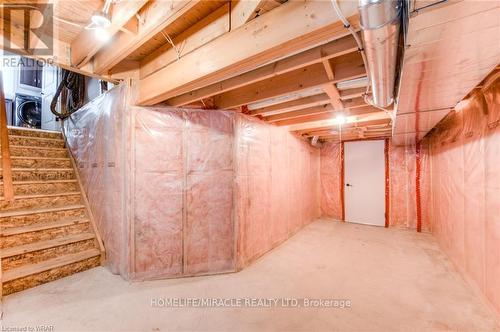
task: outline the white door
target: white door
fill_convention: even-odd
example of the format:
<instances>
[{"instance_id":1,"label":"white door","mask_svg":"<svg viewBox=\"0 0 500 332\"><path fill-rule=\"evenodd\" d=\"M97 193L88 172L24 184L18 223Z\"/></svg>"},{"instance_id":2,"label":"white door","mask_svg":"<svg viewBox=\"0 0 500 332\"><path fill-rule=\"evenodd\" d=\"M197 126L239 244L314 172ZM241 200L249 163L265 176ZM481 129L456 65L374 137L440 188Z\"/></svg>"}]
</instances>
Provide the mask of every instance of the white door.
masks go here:
<instances>
[{"instance_id":1,"label":"white door","mask_svg":"<svg viewBox=\"0 0 500 332\"><path fill-rule=\"evenodd\" d=\"M346 221L350 222L357 223L381 226L385 226L385 173L384 140L374 140L372 141L365 141L345 142L344 151L345 215Z\"/></svg>"},{"instance_id":2,"label":"white door","mask_svg":"<svg viewBox=\"0 0 500 332\"><path fill-rule=\"evenodd\" d=\"M59 130L60 128L59 122L56 122L56 118L50 110L50 106L54 95L56 91L58 82L57 77L58 72L57 67L48 65L43 66L42 87L42 120L41 129L50 130Z\"/></svg>"}]
</instances>

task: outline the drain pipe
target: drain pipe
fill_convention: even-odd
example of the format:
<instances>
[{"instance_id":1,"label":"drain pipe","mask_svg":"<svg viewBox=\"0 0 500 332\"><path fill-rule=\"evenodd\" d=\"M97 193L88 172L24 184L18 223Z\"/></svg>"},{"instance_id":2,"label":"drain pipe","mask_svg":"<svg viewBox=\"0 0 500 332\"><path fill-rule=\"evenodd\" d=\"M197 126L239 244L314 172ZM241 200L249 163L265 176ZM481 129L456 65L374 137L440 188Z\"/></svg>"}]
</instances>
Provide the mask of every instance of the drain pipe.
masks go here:
<instances>
[{"instance_id":1,"label":"drain pipe","mask_svg":"<svg viewBox=\"0 0 500 332\"><path fill-rule=\"evenodd\" d=\"M364 44L355 30L350 24L343 14L340 8L337 0L331 0L333 7L339 18L343 23L345 28L348 29L355 39L362 57L367 72L368 80L368 84L366 93L364 97L366 102L378 108L385 110L394 102L394 90L396 78L396 73L401 12L401 0L359 0L359 4L358 8L360 16L360 22ZM372 97L367 97L371 87Z\"/></svg>"}]
</instances>

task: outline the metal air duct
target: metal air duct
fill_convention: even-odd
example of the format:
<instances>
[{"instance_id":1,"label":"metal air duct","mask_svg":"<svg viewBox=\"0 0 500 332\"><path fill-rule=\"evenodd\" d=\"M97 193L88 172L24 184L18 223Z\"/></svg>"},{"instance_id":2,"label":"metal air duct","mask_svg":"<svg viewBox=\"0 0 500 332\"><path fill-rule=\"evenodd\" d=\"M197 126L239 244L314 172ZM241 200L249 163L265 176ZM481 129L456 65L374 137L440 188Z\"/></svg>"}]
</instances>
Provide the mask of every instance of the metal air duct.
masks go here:
<instances>
[{"instance_id":1,"label":"metal air duct","mask_svg":"<svg viewBox=\"0 0 500 332\"><path fill-rule=\"evenodd\" d=\"M385 108L391 105L394 100L394 88L395 84L400 26L402 7L401 1L397 0L359 0L359 7L360 21L364 43L364 50L366 55L368 75L370 79L372 88L372 102L376 107Z\"/></svg>"}]
</instances>

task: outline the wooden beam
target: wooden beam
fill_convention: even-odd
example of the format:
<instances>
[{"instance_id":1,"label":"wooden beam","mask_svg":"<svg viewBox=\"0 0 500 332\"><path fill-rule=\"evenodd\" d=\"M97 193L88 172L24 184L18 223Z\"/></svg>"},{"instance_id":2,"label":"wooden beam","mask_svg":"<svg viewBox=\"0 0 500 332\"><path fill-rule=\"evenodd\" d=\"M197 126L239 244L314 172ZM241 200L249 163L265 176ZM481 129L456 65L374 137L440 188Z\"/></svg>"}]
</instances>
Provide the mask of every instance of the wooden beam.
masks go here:
<instances>
[{"instance_id":1,"label":"wooden beam","mask_svg":"<svg viewBox=\"0 0 500 332\"><path fill-rule=\"evenodd\" d=\"M357 88L342 90L339 91L341 99L343 100L357 98L357 97L361 97L366 91L366 88L364 87L360 87L362 88Z\"/></svg>"},{"instance_id":2,"label":"wooden beam","mask_svg":"<svg viewBox=\"0 0 500 332\"><path fill-rule=\"evenodd\" d=\"M227 3L174 38L173 43L177 46L177 50L167 43L146 57L141 61L140 76L141 79L146 77L176 61L187 54L192 52L230 30L229 3Z\"/></svg>"},{"instance_id":3,"label":"wooden beam","mask_svg":"<svg viewBox=\"0 0 500 332\"><path fill-rule=\"evenodd\" d=\"M71 61L72 65L79 68L88 63L90 60L106 43L95 38L95 31L84 29L78 35L71 44ZM111 8L112 12L111 26L105 30L112 36L119 32L121 28L125 26L136 14L149 0L135 0L133 1L121 1L113 4Z\"/></svg>"},{"instance_id":4,"label":"wooden beam","mask_svg":"<svg viewBox=\"0 0 500 332\"><path fill-rule=\"evenodd\" d=\"M328 83L332 84L341 81L359 77L366 74L361 57L356 52L352 54L338 58L340 63L340 58L346 57L347 58L356 57L357 61L349 61L335 67L335 81L329 81L322 64L318 63L307 67L298 69L290 72L248 85L226 92L215 97L215 102L218 108L225 109L240 106L259 101L306 90L313 88L321 87Z\"/></svg>"},{"instance_id":5,"label":"wooden beam","mask_svg":"<svg viewBox=\"0 0 500 332\"><path fill-rule=\"evenodd\" d=\"M357 125L369 125L372 123L383 123L390 122L391 118L385 111L380 111L358 116L350 120L348 116L348 122L342 127ZM332 116L332 118L301 123L289 125L289 131L312 131L312 129L328 128L332 128L336 126L335 120Z\"/></svg>"},{"instance_id":6,"label":"wooden beam","mask_svg":"<svg viewBox=\"0 0 500 332\"><path fill-rule=\"evenodd\" d=\"M325 113L330 113L334 111L334 108L329 104L321 106L316 106L303 109L284 113L279 114L266 117L263 120L270 123L286 120L293 119L309 117L310 116Z\"/></svg>"},{"instance_id":7,"label":"wooden beam","mask_svg":"<svg viewBox=\"0 0 500 332\"><path fill-rule=\"evenodd\" d=\"M360 123L354 123L346 124L342 126L342 131L350 130L353 128L358 128L361 126L369 126L372 128L376 128L383 129L392 130L390 123L386 118L382 120L375 120L370 122ZM295 133L305 137L319 136L323 136L327 133L333 133L338 134L338 125L330 125L320 128L308 129L297 131Z\"/></svg>"},{"instance_id":8,"label":"wooden beam","mask_svg":"<svg viewBox=\"0 0 500 332\"><path fill-rule=\"evenodd\" d=\"M330 83L322 86L323 91L329 96L331 104L333 105L336 110L342 110L344 107L340 98L340 96L339 92L335 86L335 85Z\"/></svg>"},{"instance_id":9,"label":"wooden beam","mask_svg":"<svg viewBox=\"0 0 500 332\"><path fill-rule=\"evenodd\" d=\"M105 73L157 34L187 13L195 8L201 2L198 0L166 1L154 0L149 2L140 10L139 14L143 22L139 25L137 35L132 35L125 33L117 33L115 39L95 55L94 62L94 71L99 74Z\"/></svg>"},{"instance_id":10,"label":"wooden beam","mask_svg":"<svg viewBox=\"0 0 500 332\"><path fill-rule=\"evenodd\" d=\"M332 80L334 79L334 72L331 64L329 59L323 59L322 62L324 66L326 72L329 79Z\"/></svg>"},{"instance_id":11,"label":"wooden beam","mask_svg":"<svg viewBox=\"0 0 500 332\"><path fill-rule=\"evenodd\" d=\"M254 70L228 79L176 97L168 100L166 103L172 106L181 106L238 88L279 75L304 67L314 64L319 63L324 59L329 59L342 56L357 51L357 46L354 40L350 35L342 38L297 54L276 62L264 66Z\"/></svg>"},{"instance_id":12,"label":"wooden beam","mask_svg":"<svg viewBox=\"0 0 500 332\"><path fill-rule=\"evenodd\" d=\"M319 94L285 102L257 109L250 111L250 115L256 115L267 116L289 112L315 106L319 106L324 105L329 103L330 99L326 94Z\"/></svg>"},{"instance_id":13,"label":"wooden beam","mask_svg":"<svg viewBox=\"0 0 500 332\"><path fill-rule=\"evenodd\" d=\"M362 107L367 106L367 105L363 98L357 98L353 99L345 100L343 103L345 109L348 109Z\"/></svg>"},{"instance_id":14,"label":"wooden beam","mask_svg":"<svg viewBox=\"0 0 500 332\"><path fill-rule=\"evenodd\" d=\"M292 117L288 119L284 119L280 121L276 121L274 124L281 126L285 126L289 125L322 120L334 119L339 112L338 110L334 110L330 109L330 110L312 112L309 114L303 114L299 116ZM370 106L366 108L359 108L355 110L351 110L349 113L349 116L356 116L365 115L371 113L380 112L380 110L376 108ZM281 116L286 117L286 113ZM296 111L292 113L299 112L300 111Z\"/></svg>"},{"instance_id":15,"label":"wooden beam","mask_svg":"<svg viewBox=\"0 0 500 332\"><path fill-rule=\"evenodd\" d=\"M258 8L266 1L263 0L242 0L238 1L231 1L231 30L237 29L245 24L257 16L258 12Z\"/></svg>"},{"instance_id":16,"label":"wooden beam","mask_svg":"<svg viewBox=\"0 0 500 332\"><path fill-rule=\"evenodd\" d=\"M291 53L310 48L315 46L347 35L346 30L331 9L331 4L326 1L290 1L277 8L247 23L244 28L234 30L201 47L172 64L141 80L139 87L138 103L142 105L152 105L162 101L238 75L279 59ZM350 21L354 26L358 26L358 19L355 15Z\"/></svg>"}]
</instances>

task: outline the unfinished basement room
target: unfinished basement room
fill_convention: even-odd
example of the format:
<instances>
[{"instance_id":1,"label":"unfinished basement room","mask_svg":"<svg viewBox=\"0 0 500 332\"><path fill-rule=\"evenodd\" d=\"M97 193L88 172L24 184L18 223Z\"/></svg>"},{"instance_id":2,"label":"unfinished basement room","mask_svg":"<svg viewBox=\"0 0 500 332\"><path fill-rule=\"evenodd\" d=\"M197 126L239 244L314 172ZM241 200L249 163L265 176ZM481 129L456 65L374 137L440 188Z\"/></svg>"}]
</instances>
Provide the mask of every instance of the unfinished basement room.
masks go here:
<instances>
[{"instance_id":1,"label":"unfinished basement room","mask_svg":"<svg viewBox=\"0 0 500 332\"><path fill-rule=\"evenodd\" d=\"M500 0L2 0L0 6L1 55L0 72L0 332L132 331L143 332L174 331L381 331L500 332Z\"/></svg>"}]
</instances>

